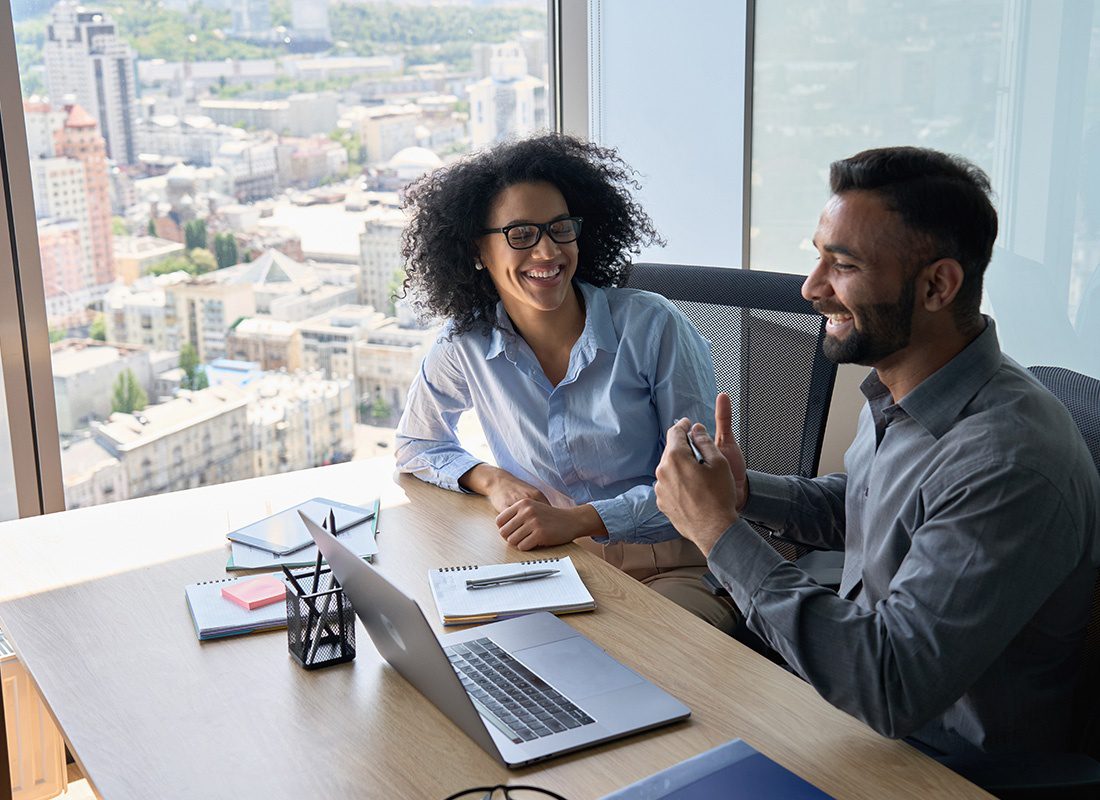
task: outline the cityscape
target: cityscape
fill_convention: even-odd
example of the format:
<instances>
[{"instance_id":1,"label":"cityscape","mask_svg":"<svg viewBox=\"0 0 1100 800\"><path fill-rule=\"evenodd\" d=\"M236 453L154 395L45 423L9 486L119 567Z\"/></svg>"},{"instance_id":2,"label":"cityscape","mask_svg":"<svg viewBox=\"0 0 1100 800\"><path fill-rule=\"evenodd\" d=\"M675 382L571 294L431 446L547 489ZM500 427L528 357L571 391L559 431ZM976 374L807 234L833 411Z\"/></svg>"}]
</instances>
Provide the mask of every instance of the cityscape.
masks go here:
<instances>
[{"instance_id":1,"label":"cityscape","mask_svg":"<svg viewBox=\"0 0 1100 800\"><path fill-rule=\"evenodd\" d=\"M411 180L478 147L548 127L546 5L537 1L327 4L313 0L175 0L82 6L63 2L14 4L24 106L68 509L386 453L411 380L440 329L402 297L402 190ZM477 448L476 421L470 420L470 439Z\"/></svg>"}]
</instances>

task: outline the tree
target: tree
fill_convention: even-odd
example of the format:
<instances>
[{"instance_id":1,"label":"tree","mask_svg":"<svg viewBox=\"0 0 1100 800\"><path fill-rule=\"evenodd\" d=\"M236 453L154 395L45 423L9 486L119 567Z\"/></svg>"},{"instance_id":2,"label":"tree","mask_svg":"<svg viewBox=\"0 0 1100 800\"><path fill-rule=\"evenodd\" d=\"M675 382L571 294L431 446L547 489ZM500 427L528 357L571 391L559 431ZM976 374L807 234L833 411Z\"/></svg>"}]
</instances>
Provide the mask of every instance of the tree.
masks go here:
<instances>
[{"instance_id":1,"label":"tree","mask_svg":"<svg viewBox=\"0 0 1100 800\"><path fill-rule=\"evenodd\" d=\"M150 218L147 227L147 235L154 237L157 235L156 227L154 219Z\"/></svg>"},{"instance_id":2,"label":"tree","mask_svg":"<svg viewBox=\"0 0 1100 800\"><path fill-rule=\"evenodd\" d=\"M147 394L138 382L134 372L130 369L126 369L117 376L112 388L111 407L113 412L131 413L142 409L146 406L148 401Z\"/></svg>"},{"instance_id":3,"label":"tree","mask_svg":"<svg viewBox=\"0 0 1100 800\"><path fill-rule=\"evenodd\" d=\"M128 229L125 221L122 217L114 216L112 218L112 234L115 236L124 236L128 235Z\"/></svg>"},{"instance_id":4,"label":"tree","mask_svg":"<svg viewBox=\"0 0 1100 800\"><path fill-rule=\"evenodd\" d=\"M89 328L89 337L95 340L106 341L105 315L99 312L92 321Z\"/></svg>"},{"instance_id":5,"label":"tree","mask_svg":"<svg viewBox=\"0 0 1100 800\"><path fill-rule=\"evenodd\" d=\"M66 338L67 332L65 329L59 328L49 328L48 334L50 343L54 343Z\"/></svg>"},{"instance_id":6,"label":"tree","mask_svg":"<svg viewBox=\"0 0 1100 800\"><path fill-rule=\"evenodd\" d=\"M185 342L181 348L179 358L179 368L183 370L184 374L181 384L181 388L188 389L192 389L192 384L199 366L199 361L196 349L190 342Z\"/></svg>"},{"instance_id":7,"label":"tree","mask_svg":"<svg viewBox=\"0 0 1100 800\"><path fill-rule=\"evenodd\" d=\"M238 256L238 250L235 236L231 233L220 233L215 236L214 243L214 252L216 259L218 269L222 269L239 263Z\"/></svg>"},{"instance_id":8,"label":"tree","mask_svg":"<svg viewBox=\"0 0 1100 800\"><path fill-rule=\"evenodd\" d=\"M155 276L180 271L184 271L195 275L195 266L189 259L179 256L169 256L162 261L148 268L147 274Z\"/></svg>"},{"instance_id":9,"label":"tree","mask_svg":"<svg viewBox=\"0 0 1100 800\"><path fill-rule=\"evenodd\" d=\"M194 268L193 274L202 274L216 270L218 267L214 254L208 249L198 247L191 250L188 256Z\"/></svg>"},{"instance_id":10,"label":"tree","mask_svg":"<svg viewBox=\"0 0 1100 800\"><path fill-rule=\"evenodd\" d=\"M184 227L185 245L186 249L191 250L195 248L206 248L207 242L207 233L205 220L195 219L185 223Z\"/></svg>"}]
</instances>

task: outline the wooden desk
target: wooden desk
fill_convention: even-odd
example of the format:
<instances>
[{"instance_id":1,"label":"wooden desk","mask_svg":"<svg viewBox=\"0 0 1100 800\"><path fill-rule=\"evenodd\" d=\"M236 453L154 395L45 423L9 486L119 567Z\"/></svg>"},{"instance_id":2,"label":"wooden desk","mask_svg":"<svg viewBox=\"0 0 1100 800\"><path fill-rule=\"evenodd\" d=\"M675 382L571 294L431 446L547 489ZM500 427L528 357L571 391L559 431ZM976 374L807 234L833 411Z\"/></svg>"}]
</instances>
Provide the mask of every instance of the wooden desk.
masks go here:
<instances>
[{"instance_id":1,"label":"wooden desk","mask_svg":"<svg viewBox=\"0 0 1100 800\"><path fill-rule=\"evenodd\" d=\"M809 686L573 545L551 553L572 555L600 608L566 618L614 656L659 684L693 708L693 717L686 722L516 771L499 766L381 660L360 626L356 661L316 672L303 671L288 657L284 631L198 643L184 598L183 585L225 575L227 515L271 502L275 510L317 495L363 505L379 493L383 499L377 568L415 597L441 633L426 577L429 568L448 564L521 560L496 534L491 508L483 498L441 491L406 476L394 480L391 461L381 458L0 524L0 622L37 684L90 784L107 800L159 798L443 797L462 788L508 781L542 785L575 800L596 797L737 736L837 798L989 797L902 742L887 740L821 700Z\"/></svg>"}]
</instances>

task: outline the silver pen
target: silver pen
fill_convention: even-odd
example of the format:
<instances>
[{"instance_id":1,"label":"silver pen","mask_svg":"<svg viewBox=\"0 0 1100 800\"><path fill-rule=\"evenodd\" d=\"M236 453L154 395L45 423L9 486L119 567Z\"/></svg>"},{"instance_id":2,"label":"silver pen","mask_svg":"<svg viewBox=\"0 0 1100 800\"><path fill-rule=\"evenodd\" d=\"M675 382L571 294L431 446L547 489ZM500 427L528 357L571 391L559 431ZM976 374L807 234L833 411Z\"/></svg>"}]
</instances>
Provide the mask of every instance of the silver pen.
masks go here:
<instances>
[{"instance_id":1,"label":"silver pen","mask_svg":"<svg viewBox=\"0 0 1100 800\"><path fill-rule=\"evenodd\" d=\"M466 580L466 586L467 590L487 588L507 583L532 581L558 574L561 570L553 569L526 571L489 578Z\"/></svg>"},{"instance_id":2,"label":"silver pen","mask_svg":"<svg viewBox=\"0 0 1100 800\"><path fill-rule=\"evenodd\" d=\"M705 459L699 450L694 441L690 431L687 433L687 440L691 449L693 454L699 463L705 463Z\"/></svg>"}]
</instances>

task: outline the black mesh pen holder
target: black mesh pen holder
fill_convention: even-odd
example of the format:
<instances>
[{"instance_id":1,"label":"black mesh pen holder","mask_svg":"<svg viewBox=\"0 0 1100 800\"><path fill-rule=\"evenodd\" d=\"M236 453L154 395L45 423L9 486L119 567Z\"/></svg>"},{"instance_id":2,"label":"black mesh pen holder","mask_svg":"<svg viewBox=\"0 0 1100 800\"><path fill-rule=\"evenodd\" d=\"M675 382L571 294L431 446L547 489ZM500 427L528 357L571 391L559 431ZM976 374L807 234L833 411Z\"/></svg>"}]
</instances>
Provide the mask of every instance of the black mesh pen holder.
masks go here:
<instances>
[{"instance_id":1,"label":"black mesh pen holder","mask_svg":"<svg viewBox=\"0 0 1100 800\"><path fill-rule=\"evenodd\" d=\"M355 657L355 616L349 600L327 567L318 573L311 569L287 573L292 579L286 595L287 613L288 647L291 657L305 669L310 670L350 661ZM313 591L315 575L317 590Z\"/></svg>"}]
</instances>

